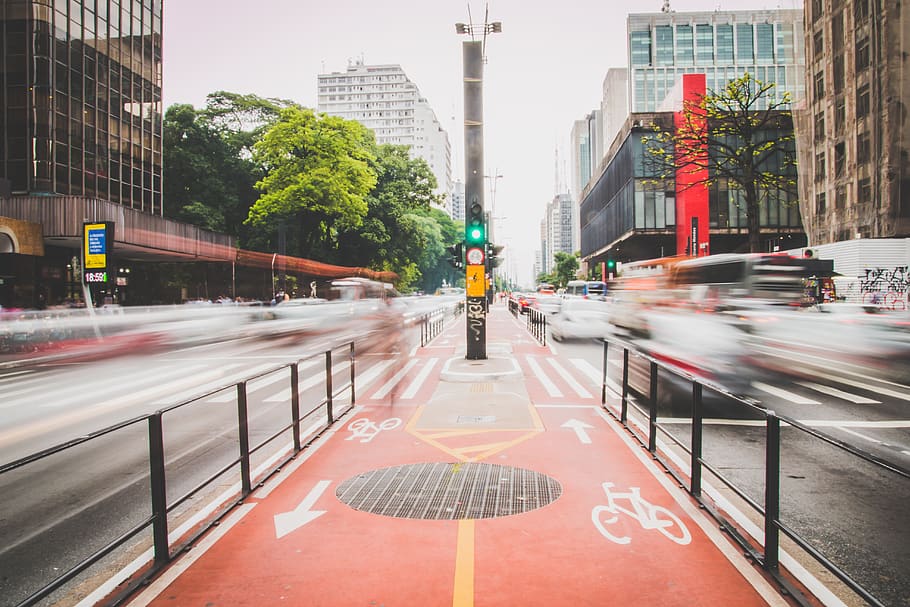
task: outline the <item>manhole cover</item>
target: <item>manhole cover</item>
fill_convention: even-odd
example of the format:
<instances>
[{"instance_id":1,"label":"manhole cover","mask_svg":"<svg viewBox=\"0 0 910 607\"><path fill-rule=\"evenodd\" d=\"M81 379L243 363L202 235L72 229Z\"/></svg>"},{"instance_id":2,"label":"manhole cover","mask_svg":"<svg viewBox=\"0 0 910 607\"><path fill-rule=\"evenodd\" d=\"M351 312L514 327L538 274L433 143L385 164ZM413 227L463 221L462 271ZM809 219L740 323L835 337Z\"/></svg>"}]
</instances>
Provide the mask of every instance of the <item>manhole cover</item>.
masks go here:
<instances>
[{"instance_id":1,"label":"manhole cover","mask_svg":"<svg viewBox=\"0 0 910 607\"><path fill-rule=\"evenodd\" d=\"M337 487L336 496L339 500L357 510L399 518L439 520L452 520L494 518L527 512L546 506L560 497L562 490L561 483L550 477L530 470L488 463L421 463L387 468L366 472L345 481Z\"/></svg>"}]
</instances>

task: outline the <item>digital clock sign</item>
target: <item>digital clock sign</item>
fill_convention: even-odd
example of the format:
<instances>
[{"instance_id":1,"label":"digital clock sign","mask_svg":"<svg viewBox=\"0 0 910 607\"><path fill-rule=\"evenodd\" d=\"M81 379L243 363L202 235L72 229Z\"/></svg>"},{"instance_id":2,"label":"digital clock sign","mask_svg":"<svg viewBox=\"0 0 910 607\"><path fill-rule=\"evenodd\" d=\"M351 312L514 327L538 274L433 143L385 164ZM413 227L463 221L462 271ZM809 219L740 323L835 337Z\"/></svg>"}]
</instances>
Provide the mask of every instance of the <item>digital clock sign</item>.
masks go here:
<instances>
[{"instance_id":1,"label":"digital clock sign","mask_svg":"<svg viewBox=\"0 0 910 607\"><path fill-rule=\"evenodd\" d=\"M86 284L108 282L110 258L114 239L114 222L109 222L83 223L83 279Z\"/></svg>"},{"instance_id":2,"label":"digital clock sign","mask_svg":"<svg viewBox=\"0 0 910 607\"><path fill-rule=\"evenodd\" d=\"M108 279L106 271L88 271L84 273L84 283L106 283Z\"/></svg>"}]
</instances>

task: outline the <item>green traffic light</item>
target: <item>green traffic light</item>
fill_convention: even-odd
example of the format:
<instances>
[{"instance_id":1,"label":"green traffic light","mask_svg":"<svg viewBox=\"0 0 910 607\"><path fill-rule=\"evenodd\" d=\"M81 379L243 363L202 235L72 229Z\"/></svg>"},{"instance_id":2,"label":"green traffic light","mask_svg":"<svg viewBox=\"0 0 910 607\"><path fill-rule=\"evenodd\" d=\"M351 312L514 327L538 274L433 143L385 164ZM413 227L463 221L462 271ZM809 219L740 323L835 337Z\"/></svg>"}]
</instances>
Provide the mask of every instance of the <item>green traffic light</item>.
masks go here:
<instances>
[{"instance_id":1,"label":"green traffic light","mask_svg":"<svg viewBox=\"0 0 910 607\"><path fill-rule=\"evenodd\" d=\"M469 243L474 244L479 244L484 242L484 232L482 227L478 226L472 226L468 228L466 236Z\"/></svg>"}]
</instances>

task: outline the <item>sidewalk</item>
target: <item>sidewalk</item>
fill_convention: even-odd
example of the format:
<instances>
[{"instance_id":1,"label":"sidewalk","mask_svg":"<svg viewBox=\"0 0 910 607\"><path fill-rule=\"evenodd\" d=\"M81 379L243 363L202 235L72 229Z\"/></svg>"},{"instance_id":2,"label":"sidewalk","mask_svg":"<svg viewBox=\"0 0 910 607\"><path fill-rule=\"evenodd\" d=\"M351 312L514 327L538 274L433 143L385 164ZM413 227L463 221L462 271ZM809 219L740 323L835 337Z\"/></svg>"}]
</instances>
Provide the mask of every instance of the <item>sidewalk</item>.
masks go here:
<instances>
[{"instance_id":1,"label":"sidewalk","mask_svg":"<svg viewBox=\"0 0 910 607\"><path fill-rule=\"evenodd\" d=\"M740 553L600 407L598 390L565 368L573 366L537 344L503 306L496 305L487 320L487 361L465 361L465 316L448 326L429 346L418 350L406 375L390 392L374 385L358 396L358 407L300 457L260 489L129 603L130 607L159 606L383 605L387 606L620 605L788 605Z\"/></svg>"}]
</instances>

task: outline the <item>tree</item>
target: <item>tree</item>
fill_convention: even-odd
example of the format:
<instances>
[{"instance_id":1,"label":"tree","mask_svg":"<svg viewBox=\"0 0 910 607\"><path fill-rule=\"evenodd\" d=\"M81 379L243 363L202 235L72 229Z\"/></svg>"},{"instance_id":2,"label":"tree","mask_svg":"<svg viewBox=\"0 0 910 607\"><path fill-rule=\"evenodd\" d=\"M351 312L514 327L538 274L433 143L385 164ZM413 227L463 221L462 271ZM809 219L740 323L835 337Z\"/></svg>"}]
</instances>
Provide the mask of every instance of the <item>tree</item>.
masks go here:
<instances>
[{"instance_id":1,"label":"tree","mask_svg":"<svg viewBox=\"0 0 910 607\"><path fill-rule=\"evenodd\" d=\"M359 265L396 272L400 278L397 288L404 293L419 283L423 270L429 268L428 249L444 248L444 244L438 241L442 236L435 216L430 215L432 205L440 202L440 198L433 191L436 186L435 177L425 161L418 158L410 158L407 146L383 145L376 148L374 157L370 165L377 178L376 184L366 198L367 210L362 225L347 228L339 232L339 251L346 259Z\"/></svg>"},{"instance_id":2,"label":"tree","mask_svg":"<svg viewBox=\"0 0 910 607\"><path fill-rule=\"evenodd\" d=\"M287 253L323 261L335 256L339 231L360 227L367 212L366 196L376 184L376 175L370 164L375 160L373 133L357 122L325 115L317 116L312 110L293 106L282 110L279 119L253 147L253 160L264 170L264 176L255 186L263 193L250 210L246 223L258 230L258 246L263 246L262 239L274 234L282 226L288 226Z\"/></svg>"},{"instance_id":3,"label":"tree","mask_svg":"<svg viewBox=\"0 0 910 607\"><path fill-rule=\"evenodd\" d=\"M575 279L579 265L578 256L561 251L555 253L555 266L554 273L556 280L557 286L565 287L569 281Z\"/></svg>"},{"instance_id":4,"label":"tree","mask_svg":"<svg viewBox=\"0 0 910 607\"><path fill-rule=\"evenodd\" d=\"M647 157L654 161L651 168L662 180L675 179L678 170L694 175L701 172L708 177L694 178L686 187L704 186L709 187L719 182L725 183L729 189L740 191L745 205L750 251L760 252L760 205L764 199L785 193L793 200L796 190L796 158L789 93L776 97L773 83L764 83L747 74L730 82L719 92L709 90L700 100L684 102L682 123L673 130L659 130L655 137L643 138Z\"/></svg>"}]
</instances>

